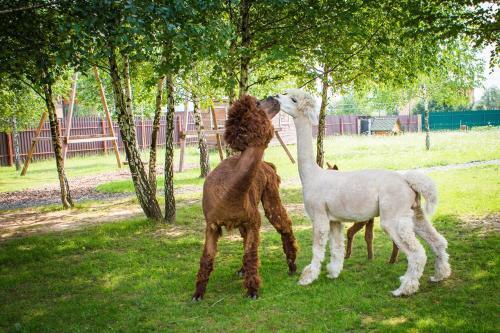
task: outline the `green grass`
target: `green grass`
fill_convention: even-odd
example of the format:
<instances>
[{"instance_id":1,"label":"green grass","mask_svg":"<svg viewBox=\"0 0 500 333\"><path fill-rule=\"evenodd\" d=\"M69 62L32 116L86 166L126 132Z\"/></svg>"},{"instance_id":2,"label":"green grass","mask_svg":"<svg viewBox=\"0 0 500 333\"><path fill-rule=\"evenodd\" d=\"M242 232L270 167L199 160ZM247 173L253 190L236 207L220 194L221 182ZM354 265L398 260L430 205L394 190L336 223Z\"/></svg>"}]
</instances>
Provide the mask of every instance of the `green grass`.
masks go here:
<instances>
[{"instance_id":1,"label":"green grass","mask_svg":"<svg viewBox=\"0 0 500 333\"><path fill-rule=\"evenodd\" d=\"M200 204L182 205L178 214L179 226L155 225L141 218L70 232L52 234L8 241L0 245L0 331L42 332L121 331L163 331L244 332L292 331L313 332L333 331L426 332L444 332L497 331L500 323L498 316L499 283L499 233L485 233L467 226L468 217L500 212L498 166L487 166L468 169L431 173L439 187L441 203L433 222L448 240L453 273L450 279L438 284L427 282L433 270L434 259L430 255L418 294L405 298L394 298L388 292L398 286L398 278L406 268L404 256L394 265L387 264L392 242L378 229L376 233L374 262L367 262L363 238L359 235L354 243L353 257L347 261L340 277L334 281L327 278L324 269L318 281L307 287L297 286L298 276L288 276L279 236L274 232L263 232L260 249L262 285L260 300L252 301L245 298L241 279L234 274L241 264L242 243L223 237L219 244L219 253L205 299L196 305L190 302L203 241L203 222ZM298 259L299 270L310 261L311 230L303 228L296 233L301 248ZM285 189L283 193L286 202L301 202L297 189ZM293 215L294 226L310 224L304 217Z\"/></svg>"},{"instance_id":2,"label":"green grass","mask_svg":"<svg viewBox=\"0 0 500 333\"><path fill-rule=\"evenodd\" d=\"M500 129L494 128L487 131L453 132L440 132L432 133L432 147L431 151L426 151L424 146L425 134L410 134L394 137L344 136L328 137L325 142L325 160L335 163L343 170L348 170L374 168L383 168L395 170L434 166L485 160L500 159ZM290 163L284 152L280 146L272 146L266 150L265 160L276 164L279 173L283 180L298 176L297 166ZM124 181L115 181L100 185L97 190L105 192L134 192L132 181L126 180ZM177 185L184 183L203 184L198 177L198 170L194 169L174 176ZM296 145L289 145L292 155L296 157ZM163 179L159 178L159 187L163 187ZM217 161L214 156L210 161Z\"/></svg>"},{"instance_id":3,"label":"green grass","mask_svg":"<svg viewBox=\"0 0 500 333\"><path fill-rule=\"evenodd\" d=\"M488 160L500 158L500 128L491 128L487 130L463 132L432 132L432 147L430 151L425 151L424 142L425 137L423 133L416 133L393 137L345 136L328 137L325 142L326 160L337 164L344 170L372 168L405 169L467 162L477 160ZM14 168L6 167L0 168L0 192L19 190L39 186L50 183L57 183L57 176L54 160L31 163L27 176L21 177ZM112 154L105 156L81 157L68 159L66 168L68 177L95 175L100 173L116 171L116 162ZM280 146L272 146L266 151L265 159L276 164L282 179L297 177L297 166L291 164ZM202 180L198 179L199 169L192 169L180 174L175 175L176 184L201 184ZM99 187L100 191L119 192L133 192L132 182L128 181L118 181L113 184L105 184ZM187 149L186 164L198 164L198 152L193 146ZM211 162L214 167L218 162L218 156L214 151L211 155ZM163 165L164 151L158 151L159 158L158 165ZM289 145L292 155L296 157L296 145ZM179 149L174 152L176 168L178 164ZM147 160L147 152L143 152L143 159Z\"/></svg>"}]
</instances>

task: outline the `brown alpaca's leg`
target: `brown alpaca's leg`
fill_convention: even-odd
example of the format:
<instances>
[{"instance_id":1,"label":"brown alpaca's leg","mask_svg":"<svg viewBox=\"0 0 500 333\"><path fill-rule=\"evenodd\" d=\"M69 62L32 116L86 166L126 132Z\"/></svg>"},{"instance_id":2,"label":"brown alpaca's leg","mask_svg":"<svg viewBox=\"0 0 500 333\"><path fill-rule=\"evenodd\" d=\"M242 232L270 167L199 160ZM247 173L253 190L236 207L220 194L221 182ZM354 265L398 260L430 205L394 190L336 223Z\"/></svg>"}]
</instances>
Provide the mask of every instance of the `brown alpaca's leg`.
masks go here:
<instances>
[{"instance_id":1,"label":"brown alpaca's leg","mask_svg":"<svg viewBox=\"0 0 500 333\"><path fill-rule=\"evenodd\" d=\"M192 297L192 301L198 301L202 299L204 295L209 278L209 276L213 269L214 260L216 255L217 247L217 241L221 234L221 228L217 226L214 230L208 223L206 229L205 243L203 252L202 256L200 260L200 267L197 276L196 286L196 290Z\"/></svg>"},{"instance_id":2,"label":"brown alpaca's leg","mask_svg":"<svg viewBox=\"0 0 500 333\"><path fill-rule=\"evenodd\" d=\"M247 296L255 300L258 296L258 291L260 284L260 278L258 270L259 262L258 253L259 241L260 243L259 234L259 230L260 222L258 226L253 226L247 230L247 236L245 240L245 251L243 259L244 265L244 286L247 290Z\"/></svg>"},{"instance_id":3,"label":"brown alpaca's leg","mask_svg":"<svg viewBox=\"0 0 500 333\"><path fill-rule=\"evenodd\" d=\"M374 227L374 219L372 218L366 223L365 232L365 240L367 245L368 259L371 260L373 259L373 241L374 235L373 231Z\"/></svg>"},{"instance_id":4,"label":"brown alpaca's leg","mask_svg":"<svg viewBox=\"0 0 500 333\"><path fill-rule=\"evenodd\" d=\"M347 246L346 250L345 259L346 259L350 258L352 250L352 242L355 234L365 226L367 222L357 222L352 225L347 231Z\"/></svg>"},{"instance_id":5,"label":"brown alpaca's leg","mask_svg":"<svg viewBox=\"0 0 500 333\"><path fill-rule=\"evenodd\" d=\"M398 256L399 250L398 246L393 242L393 247L391 256L389 262L390 263L392 264L396 262Z\"/></svg>"},{"instance_id":6,"label":"brown alpaca's leg","mask_svg":"<svg viewBox=\"0 0 500 333\"><path fill-rule=\"evenodd\" d=\"M274 182L267 185L262 197L262 201L266 217L278 232L280 233L284 252L286 256L288 267L289 265L289 274L292 274L296 272L297 268L295 263L298 247L292 228L292 222L287 213L280 200L278 182Z\"/></svg>"},{"instance_id":7,"label":"brown alpaca's leg","mask_svg":"<svg viewBox=\"0 0 500 333\"><path fill-rule=\"evenodd\" d=\"M240 234L243 239L243 250L245 247L245 245L247 233L244 227L239 227ZM236 274L241 277L245 276L244 275L244 269L243 264L239 270L238 270Z\"/></svg>"}]
</instances>

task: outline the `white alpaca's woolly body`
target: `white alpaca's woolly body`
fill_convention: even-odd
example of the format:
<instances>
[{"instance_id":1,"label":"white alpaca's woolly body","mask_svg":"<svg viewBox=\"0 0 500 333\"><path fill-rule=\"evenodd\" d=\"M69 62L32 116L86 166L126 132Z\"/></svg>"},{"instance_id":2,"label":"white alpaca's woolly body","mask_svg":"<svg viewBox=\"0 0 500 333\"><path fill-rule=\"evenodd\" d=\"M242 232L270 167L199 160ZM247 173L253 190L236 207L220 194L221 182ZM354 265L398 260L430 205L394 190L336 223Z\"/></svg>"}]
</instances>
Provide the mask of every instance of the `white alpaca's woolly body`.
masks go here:
<instances>
[{"instance_id":1,"label":"white alpaca's woolly body","mask_svg":"<svg viewBox=\"0 0 500 333\"><path fill-rule=\"evenodd\" d=\"M408 257L408 269L401 279L401 286L392 292L395 296L409 295L417 291L426 261L425 250L416 237L416 234L423 238L430 246L436 256L435 274L430 280L439 281L447 277L452 273L448 262L447 243L443 236L439 234L428 220L435 209L437 202L437 192L434 182L428 177L418 172L412 171L402 175L396 172L385 170L366 170L350 172L332 172L321 168L316 164L313 153L312 134L312 125L317 122L317 111L314 99L308 94L300 90L294 89L283 95L277 95L282 110L293 117L296 128L299 172L302 186L305 209L313 224L313 257L311 263L304 268L299 284L304 285L310 284L318 277L325 254L326 244L330 240L331 258L327 268L329 278L337 278L343 267L344 253L345 249L344 244L342 222L363 222L380 215L381 227ZM418 195L422 195L426 201L425 215L421 208Z\"/></svg>"}]
</instances>

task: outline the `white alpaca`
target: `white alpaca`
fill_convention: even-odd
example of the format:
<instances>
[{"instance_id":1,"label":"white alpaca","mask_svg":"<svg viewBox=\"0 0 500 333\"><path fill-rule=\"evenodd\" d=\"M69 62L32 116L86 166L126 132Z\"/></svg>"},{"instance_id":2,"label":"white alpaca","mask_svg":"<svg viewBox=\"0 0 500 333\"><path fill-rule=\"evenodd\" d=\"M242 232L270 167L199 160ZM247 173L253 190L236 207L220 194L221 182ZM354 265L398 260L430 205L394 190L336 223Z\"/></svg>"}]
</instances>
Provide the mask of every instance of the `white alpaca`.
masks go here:
<instances>
[{"instance_id":1,"label":"white alpaca","mask_svg":"<svg viewBox=\"0 0 500 333\"><path fill-rule=\"evenodd\" d=\"M349 172L332 172L321 168L317 165L313 156L312 125L317 123L318 114L313 97L301 90L293 89L284 94L276 96L280 103L282 110L293 117L297 133L298 167L303 190L303 198L306 211L313 223L313 255L311 263L303 269L299 284L306 285L318 278L324 257L327 240L330 239L331 259L327 267L329 278L337 278L343 268L344 254L344 246L342 222L362 222L380 215L381 227L407 256L408 266L406 273L400 278L401 286L392 292L395 296L414 294L418 289L419 279L422 275L426 261L426 255L423 247L417 239L415 233L424 239L436 255L435 274L430 281L439 281L448 277L451 271L448 259L446 239L436 231L428 219L433 212L437 203L437 192L433 181L428 177L418 172L408 172L403 175L396 172L384 170L368 170ZM425 212L428 217L423 214L418 198L420 194L426 199Z\"/></svg>"}]
</instances>

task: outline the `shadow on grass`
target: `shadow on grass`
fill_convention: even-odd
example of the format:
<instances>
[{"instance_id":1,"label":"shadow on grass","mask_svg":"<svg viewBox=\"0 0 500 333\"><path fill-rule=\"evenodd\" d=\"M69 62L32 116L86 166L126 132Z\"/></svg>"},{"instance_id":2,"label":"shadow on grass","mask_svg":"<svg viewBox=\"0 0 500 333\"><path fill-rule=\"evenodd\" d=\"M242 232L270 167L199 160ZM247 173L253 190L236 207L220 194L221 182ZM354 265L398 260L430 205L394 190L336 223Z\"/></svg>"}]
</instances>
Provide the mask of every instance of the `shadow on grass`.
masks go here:
<instances>
[{"instance_id":1,"label":"shadow on grass","mask_svg":"<svg viewBox=\"0 0 500 333\"><path fill-rule=\"evenodd\" d=\"M260 250L262 285L261 297L257 302L245 299L241 279L234 274L241 264L243 243L222 238L218 248L219 252L204 302L196 304L190 302L203 241L203 229L181 237L158 236L157 230L170 228L141 219L90 228L77 232L32 237L3 243L0 247L0 298L7 301L0 304L0 328L10 331L146 331L194 331L260 330L265 331L367 331L468 331L495 330L498 294L498 235L491 235L481 240L480 247L475 235L461 231L461 220L452 216L438 216L434 222L449 240L453 275L449 280L436 284L427 281L433 270L433 259L430 254L419 293L407 298L394 298L388 293L399 285L398 277L406 270L406 261L402 258L394 265L386 264L391 250L391 241L379 231L375 240L375 260L367 261L364 241L359 236L354 243L353 256L345 262L345 269L337 280L327 279L324 266L319 279L306 288L297 285L298 276L288 277L279 235L273 231L262 233ZM311 234L309 229L296 232L301 247L298 259L299 270L310 261ZM198 223L202 223L200 207L182 208L178 214L196 231Z\"/></svg>"}]
</instances>

